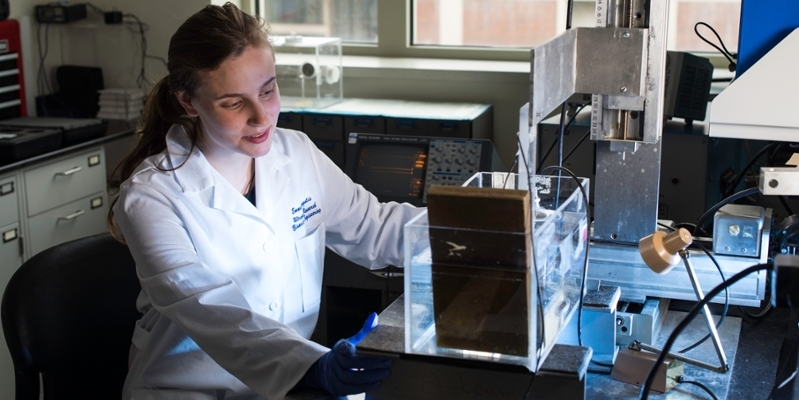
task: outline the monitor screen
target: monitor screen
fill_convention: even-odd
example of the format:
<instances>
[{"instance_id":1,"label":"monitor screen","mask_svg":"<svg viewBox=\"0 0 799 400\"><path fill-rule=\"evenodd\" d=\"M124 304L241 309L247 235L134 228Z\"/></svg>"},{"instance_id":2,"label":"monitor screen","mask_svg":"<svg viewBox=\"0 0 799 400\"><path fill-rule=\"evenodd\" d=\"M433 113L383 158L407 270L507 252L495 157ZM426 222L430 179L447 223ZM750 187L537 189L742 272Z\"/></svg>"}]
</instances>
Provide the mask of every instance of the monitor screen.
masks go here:
<instances>
[{"instance_id":1,"label":"monitor screen","mask_svg":"<svg viewBox=\"0 0 799 400\"><path fill-rule=\"evenodd\" d=\"M795 29L799 26L799 3L795 0L742 0L739 33L736 77L740 77L743 73Z\"/></svg>"},{"instance_id":2,"label":"monitor screen","mask_svg":"<svg viewBox=\"0 0 799 400\"><path fill-rule=\"evenodd\" d=\"M354 154L348 154L348 161L347 172L353 181L361 185L376 196L381 201L388 201L407 202L417 205L422 205L425 183L429 141L425 138L378 135L359 135L356 147L351 149Z\"/></svg>"}]
</instances>

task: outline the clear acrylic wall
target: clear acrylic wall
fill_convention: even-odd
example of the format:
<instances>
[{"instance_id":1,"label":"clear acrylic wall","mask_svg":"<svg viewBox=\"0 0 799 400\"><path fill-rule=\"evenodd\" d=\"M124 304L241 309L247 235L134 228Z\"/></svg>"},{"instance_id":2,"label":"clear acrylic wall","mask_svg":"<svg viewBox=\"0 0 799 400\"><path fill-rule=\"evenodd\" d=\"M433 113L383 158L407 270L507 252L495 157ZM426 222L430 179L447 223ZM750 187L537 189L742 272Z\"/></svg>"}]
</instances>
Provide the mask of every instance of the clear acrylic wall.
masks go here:
<instances>
[{"instance_id":1,"label":"clear acrylic wall","mask_svg":"<svg viewBox=\"0 0 799 400\"><path fill-rule=\"evenodd\" d=\"M569 176L534 176L535 195L531 265L527 269L467 266L433 263L430 245L430 228L426 212L405 225L405 353L486 360L524 366L535 372L557 340L558 336L578 307L584 274L585 251L588 241L587 206L577 182ZM480 173L471 178L464 186L472 186L517 189L516 175L502 173ZM587 195L590 183L584 178L578 178ZM497 232L508 240L519 239L507 235L525 235Z\"/></svg>"}]
</instances>

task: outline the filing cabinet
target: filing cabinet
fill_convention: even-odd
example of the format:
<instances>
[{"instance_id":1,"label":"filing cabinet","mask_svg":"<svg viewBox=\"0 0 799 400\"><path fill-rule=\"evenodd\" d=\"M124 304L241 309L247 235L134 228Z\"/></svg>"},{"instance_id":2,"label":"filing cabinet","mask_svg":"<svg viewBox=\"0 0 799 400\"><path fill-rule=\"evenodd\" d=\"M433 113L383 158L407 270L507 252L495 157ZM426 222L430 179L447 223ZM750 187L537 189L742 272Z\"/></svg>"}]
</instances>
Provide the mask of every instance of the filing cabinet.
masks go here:
<instances>
[{"instance_id":1,"label":"filing cabinet","mask_svg":"<svg viewBox=\"0 0 799 400\"><path fill-rule=\"evenodd\" d=\"M16 174L0 178L0 299L11 277L23 262L23 252L21 246L22 241L19 220L19 188ZM13 366L8 349L3 339L0 343L0 398L14 398L14 377ZM0 325L0 339L4 336Z\"/></svg>"},{"instance_id":2,"label":"filing cabinet","mask_svg":"<svg viewBox=\"0 0 799 400\"><path fill-rule=\"evenodd\" d=\"M28 237L26 245L27 253L32 255L52 246L71 240L107 231L105 223L108 209L106 189L106 173L104 147L97 147L81 152L53 160L43 165L34 166L24 171L26 215Z\"/></svg>"}]
</instances>

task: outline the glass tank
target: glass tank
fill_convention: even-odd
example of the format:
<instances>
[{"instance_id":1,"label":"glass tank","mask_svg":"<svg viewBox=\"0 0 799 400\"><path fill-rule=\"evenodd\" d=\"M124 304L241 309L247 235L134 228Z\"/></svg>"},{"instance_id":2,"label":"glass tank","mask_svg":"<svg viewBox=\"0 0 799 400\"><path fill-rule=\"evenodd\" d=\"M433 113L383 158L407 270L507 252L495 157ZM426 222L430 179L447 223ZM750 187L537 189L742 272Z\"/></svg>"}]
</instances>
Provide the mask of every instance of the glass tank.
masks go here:
<instances>
[{"instance_id":1,"label":"glass tank","mask_svg":"<svg viewBox=\"0 0 799 400\"><path fill-rule=\"evenodd\" d=\"M477 359L524 366L535 372L552 348L561 332L579 305L588 239L587 206L577 181L568 176L534 176L535 195L531 208L532 240L526 240L524 232L508 232L476 231L429 225L428 210L405 225L405 353L458 358ZM488 238L471 241L464 239L456 245L448 241L450 252L464 250L471 246L498 250L489 257L498 260L516 260L509 262L463 264L447 262L433 256L442 237L475 237ZM517 190L516 174L496 173L478 173L463 185ZM529 257L503 253L517 248L507 243L525 243L530 248L520 250ZM589 179L577 178L588 195ZM434 248L431 252L431 234Z\"/></svg>"},{"instance_id":2,"label":"glass tank","mask_svg":"<svg viewBox=\"0 0 799 400\"><path fill-rule=\"evenodd\" d=\"M277 80L281 96L281 103L284 108L323 108L341 101L343 97L343 77L341 47L341 39L325 37L306 37L295 35L291 36L271 36L270 40L275 51Z\"/></svg>"}]
</instances>

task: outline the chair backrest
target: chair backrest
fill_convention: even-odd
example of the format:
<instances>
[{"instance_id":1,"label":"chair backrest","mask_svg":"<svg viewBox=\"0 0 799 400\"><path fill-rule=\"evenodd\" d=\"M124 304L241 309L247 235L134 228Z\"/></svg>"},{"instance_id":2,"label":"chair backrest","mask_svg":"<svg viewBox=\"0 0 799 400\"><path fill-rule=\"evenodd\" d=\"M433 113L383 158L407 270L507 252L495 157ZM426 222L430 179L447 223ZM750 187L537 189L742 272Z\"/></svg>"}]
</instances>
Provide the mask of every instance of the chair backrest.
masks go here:
<instances>
[{"instance_id":1,"label":"chair backrest","mask_svg":"<svg viewBox=\"0 0 799 400\"><path fill-rule=\"evenodd\" d=\"M46 250L27 260L14 274L6 287L2 302L2 326L15 368L16 400L39 399L39 375L41 373L45 399L66 398L89 398L116 399L121 398L123 384L128 368L128 357L134 325L141 316L134 305L141 288L135 270L135 264L126 246L116 242L109 234L105 233L61 244Z\"/></svg>"}]
</instances>

